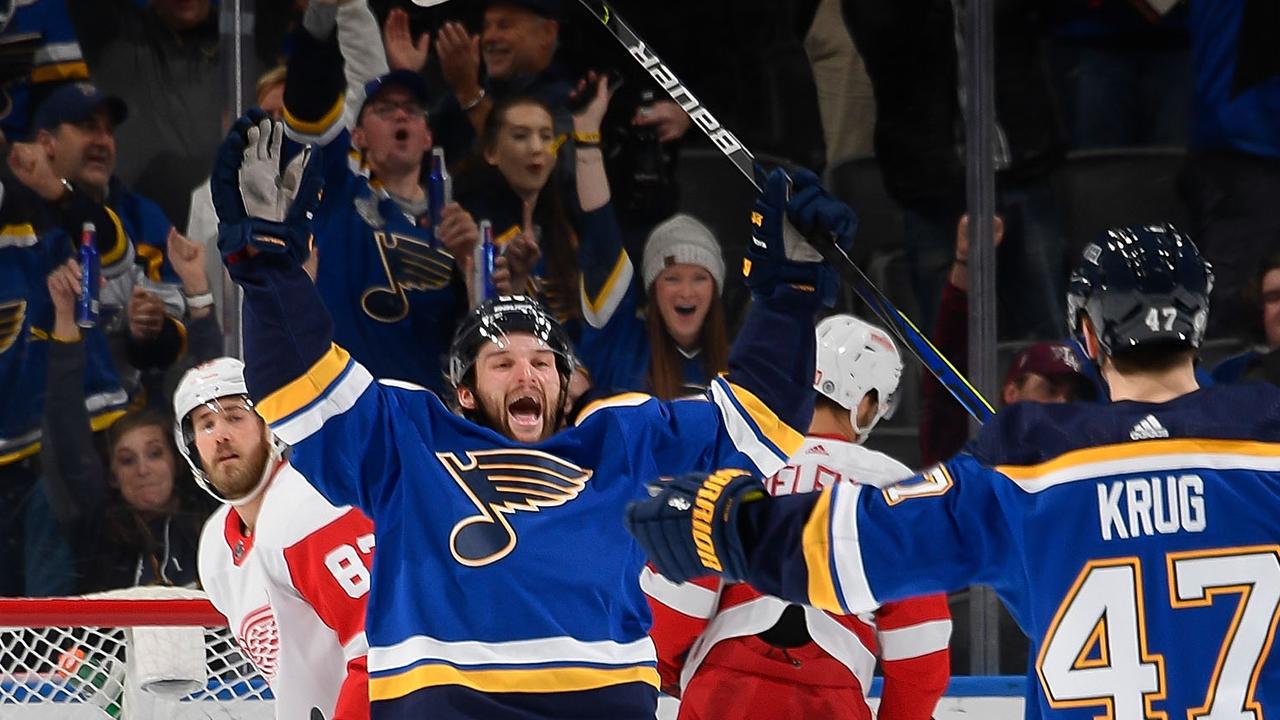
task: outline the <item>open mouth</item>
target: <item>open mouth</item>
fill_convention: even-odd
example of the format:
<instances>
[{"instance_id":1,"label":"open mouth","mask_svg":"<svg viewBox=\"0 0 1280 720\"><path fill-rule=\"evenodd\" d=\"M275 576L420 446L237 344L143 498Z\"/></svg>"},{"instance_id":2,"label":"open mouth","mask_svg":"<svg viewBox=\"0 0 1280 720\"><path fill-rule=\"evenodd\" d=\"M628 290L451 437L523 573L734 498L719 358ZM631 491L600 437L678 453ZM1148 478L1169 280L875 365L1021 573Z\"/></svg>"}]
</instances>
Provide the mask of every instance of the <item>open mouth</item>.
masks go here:
<instances>
[{"instance_id":1,"label":"open mouth","mask_svg":"<svg viewBox=\"0 0 1280 720\"><path fill-rule=\"evenodd\" d=\"M676 305L674 309L677 314L682 317L691 317L696 313L697 309L696 305Z\"/></svg>"},{"instance_id":2,"label":"open mouth","mask_svg":"<svg viewBox=\"0 0 1280 720\"><path fill-rule=\"evenodd\" d=\"M543 415L541 399L531 395L525 395L517 398L508 405L508 414L511 427L516 428L535 428L541 423Z\"/></svg>"},{"instance_id":3,"label":"open mouth","mask_svg":"<svg viewBox=\"0 0 1280 720\"><path fill-rule=\"evenodd\" d=\"M406 142L409 138L409 133L407 129L402 128L396 130L394 134L394 139L398 142Z\"/></svg>"}]
</instances>

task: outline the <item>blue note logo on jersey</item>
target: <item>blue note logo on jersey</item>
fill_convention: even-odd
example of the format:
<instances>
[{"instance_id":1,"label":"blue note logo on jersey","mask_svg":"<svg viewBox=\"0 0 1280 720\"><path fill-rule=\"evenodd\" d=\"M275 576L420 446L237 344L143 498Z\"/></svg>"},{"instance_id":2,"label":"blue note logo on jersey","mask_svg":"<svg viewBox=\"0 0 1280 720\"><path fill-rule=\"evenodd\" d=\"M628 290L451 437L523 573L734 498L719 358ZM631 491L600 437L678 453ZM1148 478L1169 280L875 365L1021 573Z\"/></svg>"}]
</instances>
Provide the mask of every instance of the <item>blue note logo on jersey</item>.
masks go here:
<instances>
[{"instance_id":1,"label":"blue note logo on jersey","mask_svg":"<svg viewBox=\"0 0 1280 720\"><path fill-rule=\"evenodd\" d=\"M372 233L387 280L387 284L369 287L361 296L362 309L372 318L381 322L392 323L402 320L409 314L409 303L406 290L437 290L448 286L453 274L454 259L448 252L432 246L425 240L397 233L379 231Z\"/></svg>"},{"instance_id":2,"label":"blue note logo on jersey","mask_svg":"<svg viewBox=\"0 0 1280 720\"><path fill-rule=\"evenodd\" d=\"M13 346L24 325L27 304L25 300L17 300L0 304L0 353L3 353Z\"/></svg>"},{"instance_id":3,"label":"blue note logo on jersey","mask_svg":"<svg viewBox=\"0 0 1280 720\"><path fill-rule=\"evenodd\" d=\"M537 512L542 508L560 506L576 498L592 475L590 471L544 452L520 449L468 451L463 459L452 453L437 453L437 457L480 513L459 521L450 532L450 549L456 561L465 566L478 567L493 563L508 555L516 546L517 536L506 516L520 511Z\"/></svg>"}]
</instances>

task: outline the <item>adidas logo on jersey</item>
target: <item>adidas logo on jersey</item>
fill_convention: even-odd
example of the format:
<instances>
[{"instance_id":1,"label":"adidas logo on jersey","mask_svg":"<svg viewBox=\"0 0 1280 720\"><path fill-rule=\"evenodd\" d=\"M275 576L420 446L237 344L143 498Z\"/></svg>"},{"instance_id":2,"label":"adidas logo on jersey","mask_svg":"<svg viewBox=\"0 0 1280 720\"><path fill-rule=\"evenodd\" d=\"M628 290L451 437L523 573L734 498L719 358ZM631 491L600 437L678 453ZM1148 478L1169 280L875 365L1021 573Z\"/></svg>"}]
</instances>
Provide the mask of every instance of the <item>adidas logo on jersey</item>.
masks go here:
<instances>
[{"instance_id":1,"label":"adidas logo on jersey","mask_svg":"<svg viewBox=\"0 0 1280 720\"><path fill-rule=\"evenodd\" d=\"M1131 440L1142 440L1169 437L1169 433L1159 422L1153 415L1148 415L1141 420L1131 429L1130 436Z\"/></svg>"},{"instance_id":2,"label":"adidas logo on jersey","mask_svg":"<svg viewBox=\"0 0 1280 720\"><path fill-rule=\"evenodd\" d=\"M806 454L815 455L829 456L829 454L825 447L820 444L818 444L809 449Z\"/></svg>"}]
</instances>

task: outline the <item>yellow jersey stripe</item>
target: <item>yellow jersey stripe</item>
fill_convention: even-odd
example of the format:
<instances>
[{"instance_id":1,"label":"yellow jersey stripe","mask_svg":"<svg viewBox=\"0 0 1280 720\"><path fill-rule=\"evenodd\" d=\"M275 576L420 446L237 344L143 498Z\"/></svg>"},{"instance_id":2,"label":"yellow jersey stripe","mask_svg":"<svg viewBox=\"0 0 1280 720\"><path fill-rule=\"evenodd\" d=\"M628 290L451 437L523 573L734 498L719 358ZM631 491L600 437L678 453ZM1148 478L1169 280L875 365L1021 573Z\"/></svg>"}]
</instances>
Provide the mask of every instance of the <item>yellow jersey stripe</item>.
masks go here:
<instances>
[{"instance_id":1,"label":"yellow jersey stripe","mask_svg":"<svg viewBox=\"0 0 1280 720\"><path fill-rule=\"evenodd\" d=\"M653 397L644 393L628 392L599 399L590 403L580 411L574 424L579 425L590 415L596 411L610 407L634 406L642 404Z\"/></svg>"},{"instance_id":2,"label":"yellow jersey stripe","mask_svg":"<svg viewBox=\"0 0 1280 720\"><path fill-rule=\"evenodd\" d=\"M38 239L33 225L29 223L23 224L13 224L0 227L0 247L26 247L34 245Z\"/></svg>"},{"instance_id":3,"label":"yellow jersey stripe","mask_svg":"<svg viewBox=\"0 0 1280 720\"><path fill-rule=\"evenodd\" d=\"M804 440L804 436L784 422L757 397L745 388L730 382L728 384L733 396L747 413L765 438L779 449L784 457L791 457L800 450Z\"/></svg>"},{"instance_id":4,"label":"yellow jersey stripe","mask_svg":"<svg viewBox=\"0 0 1280 720\"><path fill-rule=\"evenodd\" d=\"M284 116L286 124L290 129L298 133L314 136L322 135L339 121L345 108L345 94L340 94L332 107L319 119L310 121L299 118L291 113L287 106L284 110Z\"/></svg>"},{"instance_id":5,"label":"yellow jersey stripe","mask_svg":"<svg viewBox=\"0 0 1280 720\"><path fill-rule=\"evenodd\" d=\"M809 603L814 607L838 613L843 613L837 595L830 564L830 517L832 498L832 490L828 487L820 496L803 528L802 537L802 545L808 577L808 593Z\"/></svg>"},{"instance_id":6,"label":"yellow jersey stripe","mask_svg":"<svg viewBox=\"0 0 1280 720\"><path fill-rule=\"evenodd\" d=\"M108 428L126 414L127 409L115 409L99 413L91 418L91 428L93 432L99 432ZM0 456L0 467L19 461L40 452L42 446L40 440L29 445Z\"/></svg>"},{"instance_id":7,"label":"yellow jersey stripe","mask_svg":"<svg viewBox=\"0 0 1280 720\"><path fill-rule=\"evenodd\" d=\"M117 262L125 255L128 245L129 239L120 219L116 212L109 208L104 208L115 230L116 244L106 252L101 254L100 262L102 266L110 266Z\"/></svg>"},{"instance_id":8,"label":"yellow jersey stripe","mask_svg":"<svg viewBox=\"0 0 1280 720\"><path fill-rule=\"evenodd\" d=\"M1055 472L1090 464L1132 459L1187 454L1210 455L1239 455L1263 458L1280 458L1280 443L1240 440L1196 439L1167 439L1108 445L1072 451L1045 462L1032 465L997 465L994 469L1012 480L1031 480Z\"/></svg>"},{"instance_id":9,"label":"yellow jersey stripe","mask_svg":"<svg viewBox=\"0 0 1280 720\"><path fill-rule=\"evenodd\" d=\"M330 349L304 374L269 395L256 405L258 412L269 424L278 422L304 408L323 395L341 375L350 363L349 354L334 343Z\"/></svg>"},{"instance_id":10,"label":"yellow jersey stripe","mask_svg":"<svg viewBox=\"0 0 1280 720\"><path fill-rule=\"evenodd\" d=\"M81 80L88 79L89 74L86 62L81 60L46 65L34 68L31 74L32 83L38 83L67 80Z\"/></svg>"},{"instance_id":11,"label":"yellow jersey stripe","mask_svg":"<svg viewBox=\"0 0 1280 720\"><path fill-rule=\"evenodd\" d=\"M38 441L33 444L0 456L0 467L10 464L34 455L40 451L41 445Z\"/></svg>"},{"instance_id":12,"label":"yellow jersey stripe","mask_svg":"<svg viewBox=\"0 0 1280 720\"><path fill-rule=\"evenodd\" d=\"M615 264L606 280L594 298L588 296L584 283L580 283L582 290L582 299L592 313L599 314L605 303L609 299L618 280L625 270L629 260L625 250L621 250Z\"/></svg>"},{"instance_id":13,"label":"yellow jersey stripe","mask_svg":"<svg viewBox=\"0 0 1280 720\"><path fill-rule=\"evenodd\" d=\"M419 666L392 677L369 677L370 700L383 701L399 698L421 689L446 685L456 685L483 692L510 692L551 693L585 691L616 685L639 682L647 683L655 688L659 687L659 677L655 668L646 666L617 668L573 667L527 669L507 669L465 670L449 665L432 664Z\"/></svg>"}]
</instances>

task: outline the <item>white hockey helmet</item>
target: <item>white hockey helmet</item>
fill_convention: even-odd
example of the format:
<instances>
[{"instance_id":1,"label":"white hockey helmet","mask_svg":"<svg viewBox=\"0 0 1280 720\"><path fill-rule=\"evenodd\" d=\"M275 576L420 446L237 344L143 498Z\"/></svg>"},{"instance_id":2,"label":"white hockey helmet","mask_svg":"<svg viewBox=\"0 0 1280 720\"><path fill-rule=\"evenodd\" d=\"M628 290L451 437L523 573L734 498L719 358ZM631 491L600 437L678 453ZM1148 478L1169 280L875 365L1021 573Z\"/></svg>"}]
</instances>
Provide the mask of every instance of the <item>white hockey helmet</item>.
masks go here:
<instances>
[{"instance_id":1,"label":"white hockey helmet","mask_svg":"<svg viewBox=\"0 0 1280 720\"><path fill-rule=\"evenodd\" d=\"M814 389L849 411L854 428L861 443L881 418L891 415L896 403L896 394L903 369L903 362L893 340L887 332L851 315L834 315L821 321L816 327L817 347ZM863 397L873 389L877 392L878 406L875 417L865 429L858 426L857 409Z\"/></svg>"},{"instance_id":2,"label":"white hockey helmet","mask_svg":"<svg viewBox=\"0 0 1280 720\"><path fill-rule=\"evenodd\" d=\"M188 462L197 484L221 503L236 506L241 506L255 499L265 488L278 460L283 454L285 446L273 433L269 445L269 460L264 468L263 475L251 491L239 498L225 498L208 479L195 444L196 432L190 416L199 406L206 406L217 413L221 411L219 400L227 398L241 398L247 407L253 407L244 377L244 363L233 357L221 357L198 365L185 373L174 393L175 439L180 452Z\"/></svg>"}]
</instances>

